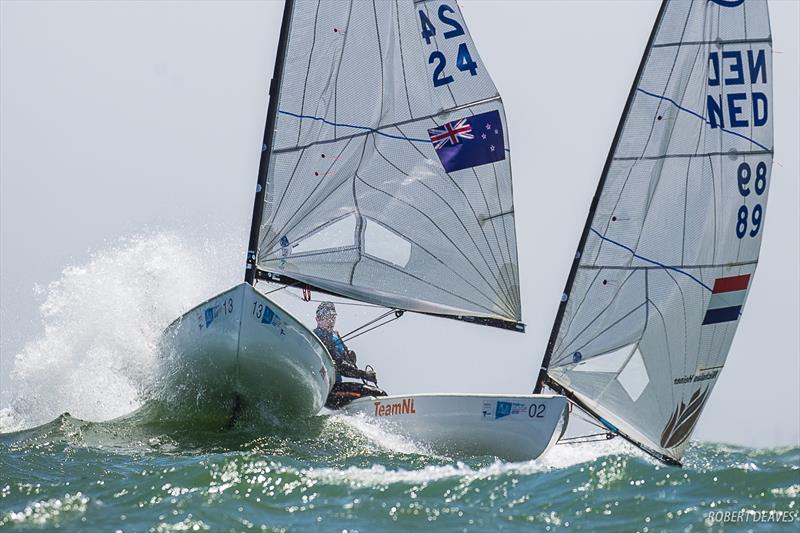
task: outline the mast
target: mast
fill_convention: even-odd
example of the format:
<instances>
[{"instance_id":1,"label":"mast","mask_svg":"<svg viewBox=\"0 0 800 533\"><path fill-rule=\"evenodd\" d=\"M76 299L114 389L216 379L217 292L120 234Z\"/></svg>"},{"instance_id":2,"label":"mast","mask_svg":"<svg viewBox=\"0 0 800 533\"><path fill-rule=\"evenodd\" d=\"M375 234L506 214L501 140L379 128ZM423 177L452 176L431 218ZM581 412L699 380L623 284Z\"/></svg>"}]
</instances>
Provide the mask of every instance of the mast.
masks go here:
<instances>
[{"instance_id":1,"label":"mast","mask_svg":"<svg viewBox=\"0 0 800 533\"><path fill-rule=\"evenodd\" d=\"M541 392L547 378L547 372L555 345L562 323L572 286L579 267L583 252L591 227L592 222L604 188L608 172L613 161L613 157L626 122L627 117L633 101L655 37L664 15L669 0L663 0L646 46L638 69L608 153L596 191L591 203L589 212L565 286L545 353L533 393L537 395ZM590 412L594 416L598 416Z\"/></svg>"},{"instance_id":2,"label":"mast","mask_svg":"<svg viewBox=\"0 0 800 533\"><path fill-rule=\"evenodd\" d=\"M279 98L279 93L283 74L290 24L295 0L285 0L283 15L273 74L269 89L269 100L260 161L248 247L245 274L245 282L255 286L256 280L256 264L260 227L262 221L267 178Z\"/></svg>"}]
</instances>

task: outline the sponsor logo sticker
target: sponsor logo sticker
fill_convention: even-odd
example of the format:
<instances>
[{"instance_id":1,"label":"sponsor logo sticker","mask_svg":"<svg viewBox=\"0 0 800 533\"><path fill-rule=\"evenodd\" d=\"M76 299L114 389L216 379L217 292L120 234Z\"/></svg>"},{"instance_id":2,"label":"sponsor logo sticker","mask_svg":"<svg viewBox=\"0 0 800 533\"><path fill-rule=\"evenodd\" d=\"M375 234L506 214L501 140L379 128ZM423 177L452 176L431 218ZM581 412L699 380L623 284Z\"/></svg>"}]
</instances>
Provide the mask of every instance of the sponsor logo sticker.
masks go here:
<instances>
[{"instance_id":1,"label":"sponsor logo sticker","mask_svg":"<svg viewBox=\"0 0 800 533\"><path fill-rule=\"evenodd\" d=\"M401 401L396 401L388 403L377 401L374 402L375 409L374 414L376 416L389 416L398 415L415 414L416 412L413 398L408 398Z\"/></svg>"}]
</instances>

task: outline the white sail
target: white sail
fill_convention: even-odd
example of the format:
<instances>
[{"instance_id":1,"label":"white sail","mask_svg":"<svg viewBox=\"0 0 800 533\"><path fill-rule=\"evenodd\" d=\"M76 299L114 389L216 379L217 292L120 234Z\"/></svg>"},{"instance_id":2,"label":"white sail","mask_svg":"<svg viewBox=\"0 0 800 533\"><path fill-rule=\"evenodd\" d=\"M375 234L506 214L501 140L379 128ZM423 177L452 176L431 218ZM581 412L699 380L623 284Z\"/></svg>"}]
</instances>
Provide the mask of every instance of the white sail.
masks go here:
<instances>
[{"instance_id":1,"label":"white sail","mask_svg":"<svg viewBox=\"0 0 800 533\"><path fill-rule=\"evenodd\" d=\"M773 148L772 65L771 35L766 0L666 0L662 6L601 180L545 359L550 385L566 392L615 429L663 459L679 462L705 403L725 363L757 265L770 185Z\"/></svg>"},{"instance_id":2,"label":"white sail","mask_svg":"<svg viewBox=\"0 0 800 533\"><path fill-rule=\"evenodd\" d=\"M502 101L471 39L455 0L416 1L302 0L291 5L282 75L271 92L277 100L277 116L270 146L263 146L268 170L256 261L260 277L279 275L346 297L408 310L458 316L482 317L514 322L521 317L508 136Z\"/></svg>"}]
</instances>

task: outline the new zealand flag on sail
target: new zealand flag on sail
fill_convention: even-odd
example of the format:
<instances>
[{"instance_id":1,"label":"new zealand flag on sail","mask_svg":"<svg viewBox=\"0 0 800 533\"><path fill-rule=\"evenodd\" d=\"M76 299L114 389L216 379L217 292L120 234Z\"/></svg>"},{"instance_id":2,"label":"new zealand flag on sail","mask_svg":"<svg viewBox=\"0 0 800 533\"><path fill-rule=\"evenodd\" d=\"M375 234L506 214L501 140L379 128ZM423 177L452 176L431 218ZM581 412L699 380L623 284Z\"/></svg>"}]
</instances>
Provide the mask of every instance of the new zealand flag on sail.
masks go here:
<instances>
[{"instance_id":1,"label":"new zealand flag on sail","mask_svg":"<svg viewBox=\"0 0 800 533\"><path fill-rule=\"evenodd\" d=\"M444 124L440 127L428 130L429 135L444 168L448 173L505 159L504 135L499 111L494 110Z\"/></svg>"}]
</instances>

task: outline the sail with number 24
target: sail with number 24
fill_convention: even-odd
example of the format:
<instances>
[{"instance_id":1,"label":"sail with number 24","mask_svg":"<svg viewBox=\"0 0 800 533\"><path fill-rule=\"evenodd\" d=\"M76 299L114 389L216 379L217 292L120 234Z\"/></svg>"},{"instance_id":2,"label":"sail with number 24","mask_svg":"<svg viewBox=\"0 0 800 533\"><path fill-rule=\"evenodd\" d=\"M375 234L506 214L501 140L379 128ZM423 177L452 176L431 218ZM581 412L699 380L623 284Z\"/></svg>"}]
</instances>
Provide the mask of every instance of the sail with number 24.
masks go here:
<instances>
[{"instance_id":1,"label":"sail with number 24","mask_svg":"<svg viewBox=\"0 0 800 533\"><path fill-rule=\"evenodd\" d=\"M508 132L501 98L469 35L457 4L449 1L314 1L296 3L291 11L282 75L273 83L272 98L277 107L274 127L265 137L261 181L263 197L249 262L254 279L302 284L329 293L392 308L446 316L513 329L522 329Z\"/></svg>"},{"instance_id":2,"label":"sail with number 24","mask_svg":"<svg viewBox=\"0 0 800 533\"><path fill-rule=\"evenodd\" d=\"M468 32L459 6L452 0L411 1L289 0L285 4L260 161L244 282L188 312L164 332L167 359L182 370L170 375L192 377L189 398L228 414L262 404L279 416L312 415L319 411L333 386L336 372L327 349L313 333L256 287L257 283L329 295L388 308L387 314L412 312L523 332L508 128L502 100ZM524 459L537 457L556 441L567 420L566 399L559 395L433 394L352 398L349 389L328 404L349 413L380 418L400 432L449 452L477 453Z\"/></svg>"}]
</instances>

